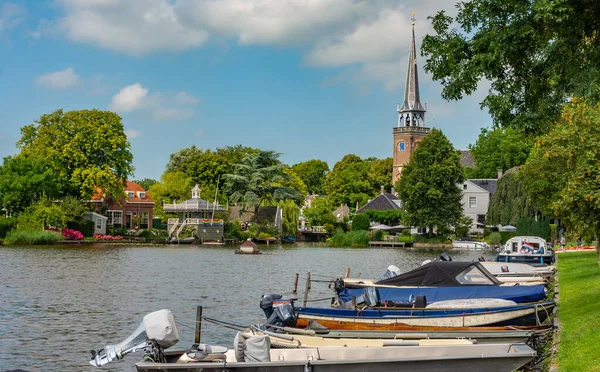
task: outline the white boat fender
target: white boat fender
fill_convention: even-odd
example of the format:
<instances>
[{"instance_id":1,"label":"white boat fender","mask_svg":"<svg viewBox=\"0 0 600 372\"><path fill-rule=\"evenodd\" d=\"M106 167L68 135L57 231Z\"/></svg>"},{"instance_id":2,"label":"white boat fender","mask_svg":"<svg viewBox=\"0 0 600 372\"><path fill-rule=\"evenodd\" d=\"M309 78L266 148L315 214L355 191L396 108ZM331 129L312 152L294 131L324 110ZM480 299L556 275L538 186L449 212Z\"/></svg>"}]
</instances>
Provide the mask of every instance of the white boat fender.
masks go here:
<instances>
[{"instance_id":1,"label":"white boat fender","mask_svg":"<svg viewBox=\"0 0 600 372\"><path fill-rule=\"evenodd\" d=\"M226 353L228 349L226 347L218 346L214 346L203 344L195 344L186 351L187 356L192 359L196 361L226 361Z\"/></svg>"}]
</instances>

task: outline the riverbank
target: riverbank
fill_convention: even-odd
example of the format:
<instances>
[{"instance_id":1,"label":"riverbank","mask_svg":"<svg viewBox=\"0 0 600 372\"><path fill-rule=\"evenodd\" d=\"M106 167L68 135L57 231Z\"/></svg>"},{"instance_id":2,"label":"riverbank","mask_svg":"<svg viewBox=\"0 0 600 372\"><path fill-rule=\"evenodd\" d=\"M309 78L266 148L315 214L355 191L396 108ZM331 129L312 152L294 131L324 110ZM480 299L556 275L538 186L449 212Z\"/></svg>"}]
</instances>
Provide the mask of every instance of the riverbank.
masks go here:
<instances>
[{"instance_id":1,"label":"riverbank","mask_svg":"<svg viewBox=\"0 0 600 372\"><path fill-rule=\"evenodd\" d=\"M600 344L598 340L598 334L600 327L600 272L597 255L595 251L592 252L574 252L567 254L561 254L558 263L558 272L560 287L560 299L558 305L558 312L561 326L558 339L554 341L558 346L558 354L556 360L559 371L600 371Z\"/></svg>"}]
</instances>

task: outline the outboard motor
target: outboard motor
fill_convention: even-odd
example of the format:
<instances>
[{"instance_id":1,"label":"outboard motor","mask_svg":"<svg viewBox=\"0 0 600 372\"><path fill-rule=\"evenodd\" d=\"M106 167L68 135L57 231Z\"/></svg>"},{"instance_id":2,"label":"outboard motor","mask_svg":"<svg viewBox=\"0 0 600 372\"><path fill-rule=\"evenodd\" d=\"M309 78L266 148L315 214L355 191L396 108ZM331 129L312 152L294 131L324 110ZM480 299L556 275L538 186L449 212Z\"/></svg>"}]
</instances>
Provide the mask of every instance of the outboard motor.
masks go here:
<instances>
[{"instance_id":1,"label":"outboard motor","mask_svg":"<svg viewBox=\"0 0 600 372\"><path fill-rule=\"evenodd\" d=\"M110 362L122 359L126 355L144 349L148 352L148 349L158 348L158 350L152 350L153 354L157 353L162 354L162 350L174 345L179 341L178 332L171 311L164 309L145 315L142 322L132 334L119 344L113 345L106 345L103 349L97 350L92 350L92 359L90 365L100 367Z\"/></svg>"},{"instance_id":2,"label":"outboard motor","mask_svg":"<svg viewBox=\"0 0 600 372\"><path fill-rule=\"evenodd\" d=\"M339 293L345 289L345 283L343 278L336 278L334 281L334 288L335 292L339 294Z\"/></svg>"},{"instance_id":3,"label":"outboard motor","mask_svg":"<svg viewBox=\"0 0 600 372\"><path fill-rule=\"evenodd\" d=\"M378 306L380 303L379 294L376 287L365 287L363 290L363 296L364 302L367 306L372 307Z\"/></svg>"},{"instance_id":4,"label":"outboard motor","mask_svg":"<svg viewBox=\"0 0 600 372\"><path fill-rule=\"evenodd\" d=\"M443 252L440 256L440 260L443 261L452 261L452 259L450 255L446 252Z\"/></svg>"},{"instance_id":5,"label":"outboard motor","mask_svg":"<svg viewBox=\"0 0 600 372\"><path fill-rule=\"evenodd\" d=\"M273 312L273 304L275 300L279 300L283 297L279 294L265 294L261 296L260 305L261 308L265 314L266 318L270 318Z\"/></svg>"},{"instance_id":6,"label":"outboard motor","mask_svg":"<svg viewBox=\"0 0 600 372\"><path fill-rule=\"evenodd\" d=\"M296 316L294 310L293 305L291 300L282 300L282 296L278 294L266 294L261 297L260 306L263 310L267 318L266 324L281 327L294 326L296 323Z\"/></svg>"},{"instance_id":7,"label":"outboard motor","mask_svg":"<svg viewBox=\"0 0 600 372\"><path fill-rule=\"evenodd\" d=\"M398 275L402 272L401 271L398 267L394 265L389 265L386 271L383 275L379 280L382 280L397 276Z\"/></svg>"}]
</instances>

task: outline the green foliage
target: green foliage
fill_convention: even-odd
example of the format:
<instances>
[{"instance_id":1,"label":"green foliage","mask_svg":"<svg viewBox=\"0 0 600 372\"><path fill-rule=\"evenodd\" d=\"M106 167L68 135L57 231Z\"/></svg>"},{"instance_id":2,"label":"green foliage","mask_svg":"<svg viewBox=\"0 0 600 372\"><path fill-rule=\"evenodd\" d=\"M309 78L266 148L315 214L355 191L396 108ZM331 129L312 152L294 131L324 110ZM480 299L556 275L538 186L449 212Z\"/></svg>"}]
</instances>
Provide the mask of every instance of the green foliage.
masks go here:
<instances>
[{"instance_id":1,"label":"green foliage","mask_svg":"<svg viewBox=\"0 0 600 372\"><path fill-rule=\"evenodd\" d=\"M310 207L303 209L302 213L309 225L314 226L322 226L326 224L334 224L335 218L332 213L334 209L332 204L329 198L315 198L311 203Z\"/></svg>"},{"instance_id":2,"label":"green foliage","mask_svg":"<svg viewBox=\"0 0 600 372\"><path fill-rule=\"evenodd\" d=\"M89 200L99 187L111 197L121 196L123 192L123 183L133 172L132 162L133 158L121 119L117 114L108 111L90 110L69 111L57 110L52 113L43 115L33 124L21 127L22 138L16 144L21 150L20 156L33 156L40 157L49 164L65 195L72 195Z\"/></svg>"},{"instance_id":3,"label":"green foliage","mask_svg":"<svg viewBox=\"0 0 600 372\"><path fill-rule=\"evenodd\" d=\"M225 222L224 227L224 237L225 239L229 239L244 240L246 237L245 233L241 230L241 228L240 221L236 220L233 221Z\"/></svg>"},{"instance_id":4,"label":"green foliage","mask_svg":"<svg viewBox=\"0 0 600 372\"><path fill-rule=\"evenodd\" d=\"M300 213L300 209L292 200L280 201L279 205L282 210L282 232L284 236L289 235L296 236L298 229L298 221Z\"/></svg>"},{"instance_id":5,"label":"green foliage","mask_svg":"<svg viewBox=\"0 0 600 372\"><path fill-rule=\"evenodd\" d=\"M359 231L350 231L348 232L338 231L330 238L329 244L333 247L367 247L369 240L369 235L368 231L361 230Z\"/></svg>"},{"instance_id":6,"label":"green foliage","mask_svg":"<svg viewBox=\"0 0 600 372\"><path fill-rule=\"evenodd\" d=\"M421 50L426 59L425 70L433 74L433 79L443 84L442 96L449 100L455 100L474 93L483 78L491 83L491 88L481 105L487 107L497 125L518 128L540 133L546 132L552 122L559 117L565 97L578 96L594 101L598 100L600 93L600 44L597 24L600 11L600 2L575 0L534 0L530 1L504 0L466 0L457 3L458 13L453 19L441 11L431 18L434 34L425 36Z\"/></svg>"},{"instance_id":7,"label":"green foliage","mask_svg":"<svg viewBox=\"0 0 600 372\"><path fill-rule=\"evenodd\" d=\"M153 185L159 181L153 179L147 178L143 178L145 179L138 180L134 180L133 182L140 185L144 190L148 191L152 185Z\"/></svg>"},{"instance_id":8,"label":"green foliage","mask_svg":"<svg viewBox=\"0 0 600 372\"><path fill-rule=\"evenodd\" d=\"M497 244L498 245L502 243L502 237L500 232L492 232L487 238L487 240L490 244L495 245Z\"/></svg>"},{"instance_id":9,"label":"green foliage","mask_svg":"<svg viewBox=\"0 0 600 372\"><path fill-rule=\"evenodd\" d=\"M515 225L516 221L520 219L533 217L539 213L539 209L534 204L531 196L526 190L516 171L511 171L504 174L497 184L497 189L490 201L486 218L488 224L493 225Z\"/></svg>"},{"instance_id":10,"label":"green foliage","mask_svg":"<svg viewBox=\"0 0 600 372\"><path fill-rule=\"evenodd\" d=\"M430 227L428 232L432 235L434 226L442 227L456 224L462 215L462 190L456 185L463 182L464 176L459 154L441 131L434 128L421 142L404 168L400 178L396 185L396 189L407 213L407 222L412 226Z\"/></svg>"},{"instance_id":11,"label":"green foliage","mask_svg":"<svg viewBox=\"0 0 600 372\"><path fill-rule=\"evenodd\" d=\"M501 237L501 244L505 244L509 239L517 235L512 231L502 231L501 233L500 231Z\"/></svg>"},{"instance_id":12,"label":"green foliage","mask_svg":"<svg viewBox=\"0 0 600 372\"><path fill-rule=\"evenodd\" d=\"M34 154L30 156L25 155L14 157L4 157L3 164L0 168L0 209L5 209L10 213L17 214L44 197L53 198L57 197L60 193L60 184L55 176L50 162Z\"/></svg>"},{"instance_id":13,"label":"green foliage","mask_svg":"<svg viewBox=\"0 0 600 372\"><path fill-rule=\"evenodd\" d=\"M352 218L352 231L355 231L364 230L368 231L370 227L370 220L368 215L360 213L355 215Z\"/></svg>"},{"instance_id":14,"label":"green foliage","mask_svg":"<svg viewBox=\"0 0 600 372\"><path fill-rule=\"evenodd\" d=\"M60 208L64 211L67 223L83 223L84 219L84 214L90 209L80 200L72 196L65 196L59 204ZM80 231L82 230L76 229Z\"/></svg>"},{"instance_id":15,"label":"green foliage","mask_svg":"<svg viewBox=\"0 0 600 372\"><path fill-rule=\"evenodd\" d=\"M13 229L17 226L17 219L15 218L10 218L0 217L0 238L4 238L9 231Z\"/></svg>"},{"instance_id":16,"label":"green foliage","mask_svg":"<svg viewBox=\"0 0 600 372\"><path fill-rule=\"evenodd\" d=\"M66 227L73 230L80 231L83 235L85 237L92 237L94 234L95 227L95 223L93 221L82 219L81 219L77 221L68 221Z\"/></svg>"},{"instance_id":17,"label":"green foliage","mask_svg":"<svg viewBox=\"0 0 600 372\"><path fill-rule=\"evenodd\" d=\"M19 228L10 231L6 236L3 244L8 245L45 245L54 244L62 239L62 234L58 232L41 230L42 229Z\"/></svg>"},{"instance_id":18,"label":"green foliage","mask_svg":"<svg viewBox=\"0 0 600 372\"><path fill-rule=\"evenodd\" d=\"M28 208L18 216L19 227L29 229L42 229L46 227L65 228L69 219L62 207L57 203L55 203L47 199L42 199Z\"/></svg>"},{"instance_id":19,"label":"green foliage","mask_svg":"<svg viewBox=\"0 0 600 372\"><path fill-rule=\"evenodd\" d=\"M375 195L371 181L369 179L370 164L354 154L350 154L343 157L343 159L336 163L333 168L327 175L324 186L325 191L333 205L339 206L344 204L352 206L358 202L360 206L364 204Z\"/></svg>"},{"instance_id":20,"label":"green foliage","mask_svg":"<svg viewBox=\"0 0 600 372\"><path fill-rule=\"evenodd\" d=\"M600 169L598 165L600 161L600 105L590 106L583 102L575 101L566 105L561 119L546 136L539 138L526 164L522 167L520 176L525 188L539 205L543 207L542 212L547 216L557 217L572 231L584 232L591 231L593 235L600 236Z\"/></svg>"},{"instance_id":21,"label":"green foliage","mask_svg":"<svg viewBox=\"0 0 600 372\"><path fill-rule=\"evenodd\" d=\"M283 172L286 176L284 180L274 183L272 187L277 187L286 189L295 190L295 192L293 192L294 196L291 200L292 200L299 206L303 205L305 195L307 195L308 191L307 187L304 183L302 179L288 166L283 166ZM273 201L270 202L273 203Z\"/></svg>"},{"instance_id":22,"label":"green foliage","mask_svg":"<svg viewBox=\"0 0 600 372\"><path fill-rule=\"evenodd\" d=\"M288 199L297 200L299 196L299 191L294 188L285 185L291 177L283 171L287 167L278 160L280 154L273 151L267 151L259 150L255 153L251 153L245 156L240 163L234 164L232 173L224 175L225 183L225 191L229 196L233 203L240 203L244 206L252 207L256 208L266 202L275 202Z\"/></svg>"},{"instance_id":23,"label":"green foliage","mask_svg":"<svg viewBox=\"0 0 600 372\"><path fill-rule=\"evenodd\" d=\"M382 185L386 191L389 192L392 186L393 158L389 157L384 159L373 159L369 161L368 179L371 183L372 188L374 193L380 190Z\"/></svg>"},{"instance_id":24,"label":"green foliage","mask_svg":"<svg viewBox=\"0 0 600 372\"><path fill-rule=\"evenodd\" d=\"M161 177L161 182L158 182L152 185L148 191L148 193L152 198L155 203L154 208L154 215L163 218L167 217L163 210L162 204L165 203L172 204L175 200L180 202L189 199L191 196L191 191L194 186L193 180L191 178L180 172L166 172Z\"/></svg>"},{"instance_id":25,"label":"green foliage","mask_svg":"<svg viewBox=\"0 0 600 372\"><path fill-rule=\"evenodd\" d=\"M538 221L532 218L528 218L526 219L522 219L517 221L516 225L517 231L516 229L515 235L520 236L537 236L542 238L546 240L550 240L550 228L548 219L542 218Z\"/></svg>"},{"instance_id":26,"label":"green foliage","mask_svg":"<svg viewBox=\"0 0 600 372\"><path fill-rule=\"evenodd\" d=\"M498 128L491 130L483 128L475 144L469 146L476 163L476 168L470 173L468 178L496 178L498 169L507 170L524 164L530 152L534 142L534 138L524 133L520 130L512 128Z\"/></svg>"},{"instance_id":27,"label":"green foliage","mask_svg":"<svg viewBox=\"0 0 600 372\"><path fill-rule=\"evenodd\" d=\"M372 240L375 241L382 241L384 233L382 230L374 230L372 233Z\"/></svg>"},{"instance_id":28,"label":"green foliage","mask_svg":"<svg viewBox=\"0 0 600 372\"><path fill-rule=\"evenodd\" d=\"M307 192L319 195L324 193L323 186L326 176L329 171L329 167L327 163L321 160L317 160L313 159L293 165L291 168L297 174L307 187Z\"/></svg>"},{"instance_id":29,"label":"green foliage","mask_svg":"<svg viewBox=\"0 0 600 372\"><path fill-rule=\"evenodd\" d=\"M473 222L472 218L462 215L457 221L455 227L454 225L455 231L455 233L457 237L466 237L468 234L471 228Z\"/></svg>"},{"instance_id":30,"label":"green foliage","mask_svg":"<svg viewBox=\"0 0 600 372\"><path fill-rule=\"evenodd\" d=\"M363 213L370 217L368 218L372 221L390 226L394 226L402 224L403 219L405 219L406 215L404 211L400 210L391 209L389 210L368 210Z\"/></svg>"}]
</instances>

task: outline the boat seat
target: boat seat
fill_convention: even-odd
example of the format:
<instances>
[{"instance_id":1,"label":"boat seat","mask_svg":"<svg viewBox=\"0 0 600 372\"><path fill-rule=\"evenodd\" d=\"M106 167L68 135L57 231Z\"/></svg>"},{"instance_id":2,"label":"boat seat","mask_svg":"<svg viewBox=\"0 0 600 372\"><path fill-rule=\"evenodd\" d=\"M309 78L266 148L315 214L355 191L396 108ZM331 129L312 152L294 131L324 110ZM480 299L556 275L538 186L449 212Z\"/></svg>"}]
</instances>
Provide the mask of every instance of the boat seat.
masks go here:
<instances>
[{"instance_id":1,"label":"boat seat","mask_svg":"<svg viewBox=\"0 0 600 372\"><path fill-rule=\"evenodd\" d=\"M191 348L186 351L187 356L195 361L226 361L226 353L228 349L226 347L218 346L213 346L205 344L193 344Z\"/></svg>"}]
</instances>

